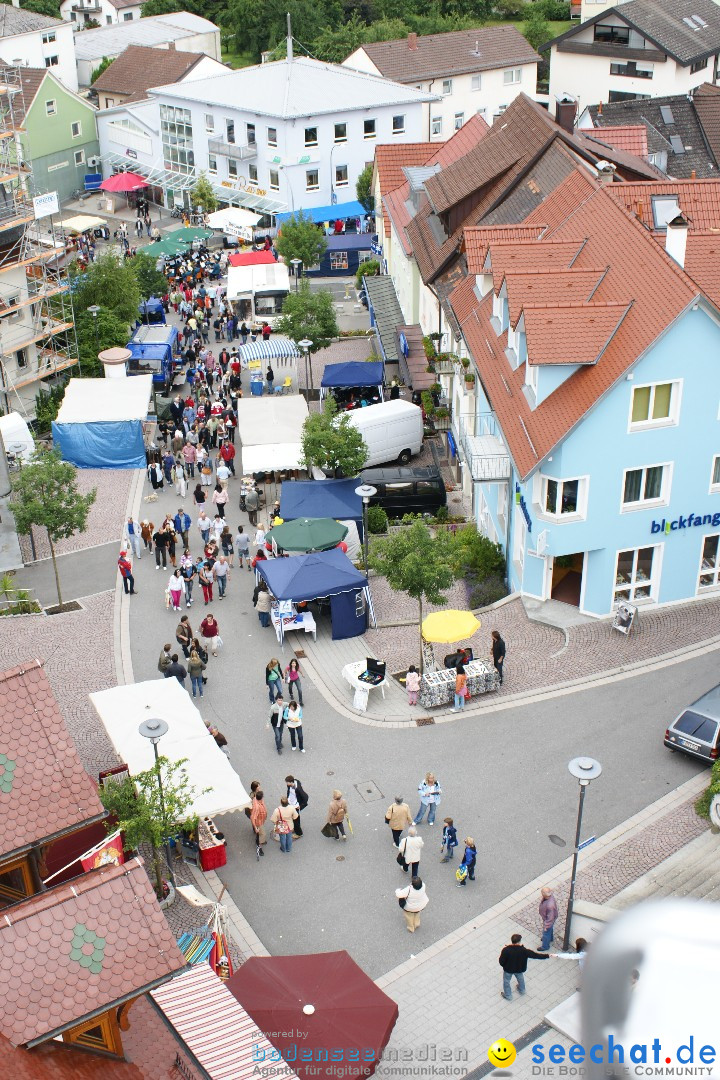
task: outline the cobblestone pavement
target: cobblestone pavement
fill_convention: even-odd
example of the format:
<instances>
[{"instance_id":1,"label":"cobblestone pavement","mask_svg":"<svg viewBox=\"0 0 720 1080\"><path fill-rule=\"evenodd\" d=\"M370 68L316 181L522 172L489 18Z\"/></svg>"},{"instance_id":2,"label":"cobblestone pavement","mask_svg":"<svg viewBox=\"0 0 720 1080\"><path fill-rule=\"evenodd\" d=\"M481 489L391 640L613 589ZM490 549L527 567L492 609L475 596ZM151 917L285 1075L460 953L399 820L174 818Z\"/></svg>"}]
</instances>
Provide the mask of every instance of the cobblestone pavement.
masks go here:
<instances>
[{"instance_id":1,"label":"cobblestone pavement","mask_svg":"<svg viewBox=\"0 0 720 1080\"><path fill-rule=\"evenodd\" d=\"M125 518L125 512L131 483L135 475L134 470L100 470L78 469L76 473L78 491L83 495L96 488L96 499L90 510L86 529L65 540L60 540L56 545L56 554L60 555L105 543L114 538L121 539ZM34 528L34 533L36 559L50 558L50 550L45 530ZM20 541L21 550L25 564L34 561L29 536L21 536Z\"/></svg>"}]
</instances>

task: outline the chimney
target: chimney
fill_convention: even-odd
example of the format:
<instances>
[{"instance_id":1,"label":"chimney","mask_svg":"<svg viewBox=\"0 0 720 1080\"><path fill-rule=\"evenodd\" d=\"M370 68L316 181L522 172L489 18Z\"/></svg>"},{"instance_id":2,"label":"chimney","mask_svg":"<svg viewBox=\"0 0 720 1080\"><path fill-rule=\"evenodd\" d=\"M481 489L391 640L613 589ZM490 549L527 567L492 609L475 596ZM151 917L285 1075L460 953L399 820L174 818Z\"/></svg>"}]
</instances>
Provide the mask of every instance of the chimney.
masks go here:
<instances>
[{"instance_id":1,"label":"chimney","mask_svg":"<svg viewBox=\"0 0 720 1080\"><path fill-rule=\"evenodd\" d=\"M413 32L408 33L407 42L409 50L413 51L417 51L417 33Z\"/></svg>"},{"instance_id":2,"label":"chimney","mask_svg":"<svg viewBox=\"0 0 720 1080\"><path fill-rule=\"evenodd\" d=\"M98 354L98 358L103 365L105 378L110 379L127 378L127 364L132 355L129 349L121 347L113 347Z\"/></svg>"},{"instance_id":3,"label":"chimney","mask_svg":"<svg viewBox=\"0 0 720 1080\"><path fill-rule=\"evenodd\" d=\"M644 219L643 206L642 202L638 201L636 205L636 215L638 219L642 222Z\"/></svg>"},{"instance_id":4,"label":"chimney","mask_svg":"<svg viewBox=\"0 0 720 1080\"><path fill-rule=\"evenodd\" d=\"M602 116L602 103L601 101L598 105L598 110L597 114L598 116Z\"/></svg>"},{"instance_id":5,"label":"chimney","mask_svg":"<svg viewBox=\"0 0 720 1080\"><path fill-rule=\"evenodd\" d=\"M596 163L596 168L599 181L603 186L608 185L613 183L616 167L615 165L605 160L601 160Z\"/></svg>"},{"instance_id":6,"label":"chimney","mask_svg":"<svg viewBox=\"0 0 720 1080\"><path fill-rule=\"evenodd\" d=\"M681 267L684 267L688 229L688 220L679 212L677 216L667 223L665 250Z\"/></svg>"},{"instance_id":7,"label":"chimney","mask_svg":"<svg viewBox=\"0 0 720 1080\"><path fill-rule=\"evenodd\" d=\"M692 180L696 180L696 171L694 168L691 170L691 174L690 179Z\"/></svg>"},{"instance_id":8,"label":"chimney","mask_svg":"<svg viewBox=\"0 0 720 1080\"><path fill-rule=\"evenodd\" d=\"M574 132L577 109L577 99L566 94L556 98L555 115L555 119L559 126L571 134Z\"/></svg>"},{"instance_id":9,"label":"chimney","mask_svg":"<svg viewBox=\"0 0 720 1080\"><path fill-rule=\"evenodd\" d=\"M176 51L176 44L174 40L169 42L168 41L167 49L168 47L168 51Z\"/></svg>"}]
</instances>

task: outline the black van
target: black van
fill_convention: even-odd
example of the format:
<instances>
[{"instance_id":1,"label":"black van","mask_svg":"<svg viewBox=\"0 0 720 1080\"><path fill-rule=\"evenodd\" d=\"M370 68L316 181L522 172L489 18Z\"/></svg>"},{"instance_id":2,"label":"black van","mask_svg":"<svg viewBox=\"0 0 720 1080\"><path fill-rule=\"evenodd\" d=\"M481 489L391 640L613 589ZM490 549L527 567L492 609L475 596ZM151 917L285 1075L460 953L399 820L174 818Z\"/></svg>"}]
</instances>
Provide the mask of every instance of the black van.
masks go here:
<instances>
[{"instance_id":1,"label":"black van","mask_svg":"<svg viewBox=\"0 0 720 1080\"><path fill-rule=\"evenodd\" d=\"M361 472L362 483L371 485L377 489L377 494L371 498L370 505L382 506L390 518L398 518L409 513L427 513L433 515L442 507L447 505L447 497L444 481L438 469L433 467L399 467L389 468L367 469Z\"/></svg>"}]
</instances>

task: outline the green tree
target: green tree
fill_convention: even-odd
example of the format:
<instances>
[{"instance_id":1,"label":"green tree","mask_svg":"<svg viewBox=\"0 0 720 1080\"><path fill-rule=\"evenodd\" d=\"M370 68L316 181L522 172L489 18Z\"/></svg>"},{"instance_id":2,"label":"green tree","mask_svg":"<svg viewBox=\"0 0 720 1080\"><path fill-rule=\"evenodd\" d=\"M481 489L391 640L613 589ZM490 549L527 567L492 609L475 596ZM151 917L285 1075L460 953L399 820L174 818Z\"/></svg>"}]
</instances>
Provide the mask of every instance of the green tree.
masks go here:
<instances>
[{"instance_id":1,"label":"green tree","mask_svg":"<svg viewBox=\"0 0 720 1080\"><path fill-rule=\"evenodd\" d=\"M214 193L213 188L205 173L201 171L190 193L190 199L192 206L196 209L201 207L203 212L209 215L218 209L219 203Z\"/></svg>"},{"instance_id":2,"label":"green tree","mask_svg":"<svg viewBox=\"0 0 720 1080\"><path fill-rule=\"evenodd\" d=\"M91 84L93 84L107 69L113 62L115 58L113 57L103 57L101 63L91 72Z\"/></svg>"},{"instance_id":3,"label":"green tree","mask_svg":"<svg viewBox=\"0 0 720 1080\"><path fill-rule=\"evenodd\" d=\"M376 260L367 260L361 263L356 273L355 284L358 290L362 288L365 276L374 276L380 274L381 270L380 263Z\"/></svg>"},{"instance_id":4,"label":"green tree","mask_svg":"<svg viewBox=\"0 0 720 1080\"><path fill-rule=\"evenodd\" d=\"M40 389L36 396L36 429L38 433L43 434L51 431L51 423L57 416L64 394L68 379L66 379L52 386L48 390Z\"/></svg>"},{"instance_id":5,"label":"green tree","mask_svg":"<svg viewBox=\"0 0 720 1080\"><path fill-rule=\"evenodd\" d=\"M59 0L25 0L20 5L22 9L38 14L60 19L60 7Z\"/></svg>"},{"instance_id":6,"label":"green tree","mask_svg":"<svg viewBox=\"0 0 720 1080\"><path fill-rule=\"evenodd\" d=\"M163 894L163 861L161 852L167 837L173 835L183 824L197 829L197 818L192 809L196 795L184 769L187 758L173 763L160 755L155 767L127 778L121 783L112 783L101 786L99 792L103 804L118 822L106 827L113 832L119 827L124 835L126 850L137 850L142 843L151 847L156 894L160 900ZM162 800L160 796L159 778L162 784Z\"/></svg>"},{"instance_id":7,"label":"green tree","mask_svg":"<svg viewBox=\"0 0 720 1080\"><path fill-rule=\"evenodd\" d=\"M334 63L340 63L364 43L369 40L368 35L369 29L356 14L351 19L344 25L337 26L333 25L325 26L318 35L313 42L312 51L319 59Z\"/></svg>"},{"instance_id":8,"label":"green tree","mask_svg":"<svg viewBox=\"0 0 720 1080\"><path fill-rule=\"evenodd\" d=\"M181 0L145 0L142 7L141 13L141 17L149 17L173 13L181 11L190 10L189 5Z\"/></svg>"},{"instance_id":9,"label":"green tree","mask_svg":"<svg viewBox=\"0 0 720 1080\"><path fill-rule=\"evenodd\" d=\"M110 252L101 256L86 268L81 268L75 263L70 267L69 276L74 309L78 317L91 306L98 305L109 311L128 328L135 321L140 301L140 291L131 260L125 261L115 253Z\"/></svg>"},{"instance_id":10,"label":"green tree","mask_svg":"<svg viewBox=\"0 0 720 1080\"><path fill-rule=\"evenodd\" d=\"M358 475L368 458L368 449L358 429L352 424L348 413L338 414L335 399L328 395L322 412L311 414L304 422L302 436L303 465L309 471L314 467L320 468L332 477L339 473L344 477L353 477Z\"/></svg>"},{"instance_id":11,"label":"green tree","mask_svg":"<svg viewBox=\"0 0 720 1080\"><path fill-rule=\"evenodd\" d=\"M130 262L131 268L135 275L138 285L141 299L146 300L151 296L162 297L167 291L168 284L167 279L156 267L157 259L146 251L141 250Z\"/></svg>"},{"instance_id":12,"label":"green tree","mask_svg":"<svg viewBox=\"0 0 720 1080\"><path fill-rule=\"evenodd\" d=\"M59 452L55 450L36 449L30 461L12 480L11 507L19 534L28 534L33 525L44 527L47 531L56 583L59 608L63 605L58 567L55 552L55 545L58 540L69 538L77 532L85 529L89 511L96 498L96 489L83 496L77 490L76 472L73 466L61 460Z\"/></svg>"},{"instance_id":13,"label":"green tree","mask_svg":"<svg viewBox=\"0 0 720 1080\"><path fill-rule=\"evenodd\" d=\"M375 201L372 192L373 170L373 163L368 163L359 175L356 184L356 197L368 214L374 210Z\"/></svg>"},{"instance_id":14,"label":"green tree","mask_svg":"<svg viewBox=\"0 0 720 1080\"><path fill-rule=\"evenodd\" d=\"M540 7L536 4L529 4L527 17L522 27L522 33L532 48L537 49L551 38L552 34L550 27Z\"/></svg>"},{"instance_id":15,"label":"green tree","mask_svg":"<svg viewBox=\"0 0 720 1080\"><path fill-rule=\"evenodd\" d=\"M427 526L421 521L415 521L409 526L398 531L388 538L374 541L370 551L369 564L377 572L385 576L392 590L405 593L418 601L420 637L420 670L423 670L422 651L423 602L442 605L448 602L442 591L450 588L456 578L456 561L450 534L443 529L434 538Z\"/></svg>"},{"instance_id":16,"label":"green tree","mask_svg":"<svg viewBox=\"0 0 720 1080\"><path fill-rule=\"evenodd\" d=\"M339 333L332 294L324 290L312 291L306 278L301 280L298 291L289 293L285 299L282 314L276 325L276 331L287 336L297 343L305 339L312 340L311 353L327 347Z\"/></svg>"},{"instance_id":17,"label":"green tree","mask_svg":"<svg viewBox=\"0 0 720 1080\"><path fill-rule=\"evenodd\" d=\"M128 324L121 320L112 312L104 308L94 317L85 310L76 316L76 330L78 345L78 356L81 376L88 378L104 377L104 366L98 359L98 353L110 348L126 346L128 338Z\"/></svg>"},{"instance_id":18,"label":"green tree","mask_svg":"<svg viewBox=\"0 0 720 1080\"><path fill-rule=\"evenodd\" d=\"M305 215L301 211L284 221L275 243L276 249L289 267L293 259L297 258L301 260L303 272L308 268L319 263L327 248L327 242L322 232L315 224L309 215Z\"/></svg>"}]
</instances>

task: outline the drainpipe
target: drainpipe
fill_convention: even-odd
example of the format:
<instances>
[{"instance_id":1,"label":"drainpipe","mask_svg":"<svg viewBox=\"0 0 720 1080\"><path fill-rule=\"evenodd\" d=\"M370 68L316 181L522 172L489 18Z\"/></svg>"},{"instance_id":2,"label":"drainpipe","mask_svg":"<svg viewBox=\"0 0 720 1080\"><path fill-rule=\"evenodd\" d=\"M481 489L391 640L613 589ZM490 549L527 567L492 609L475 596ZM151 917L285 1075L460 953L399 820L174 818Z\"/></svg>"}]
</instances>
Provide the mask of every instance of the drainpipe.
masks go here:
<instances>
[{"instance_id":1,"label":"drainpipe","mask_svg":"<svg viewBox=\"0 0 720 1080\"><path fill-rule=\"evenodd\" d=\"M511 526L512 500L512 470L507 482L507 517L505 542L506 552L506 584L509 588L510 575L509 575L510 547Z\"/></svg>"},{"instance_id":2,"label":"drainpipe","mask_svg":"<svg viewBox=\"0 0 720 1080\"><path fill-rule=\"evenodd\" d=\"M432 113L432 102L428 101L428 142L432 141L431 135ZM434 78L430 81L428 92L430 93L432 92L432 88L436 79Z\"/></svg>"}]
</instances>

